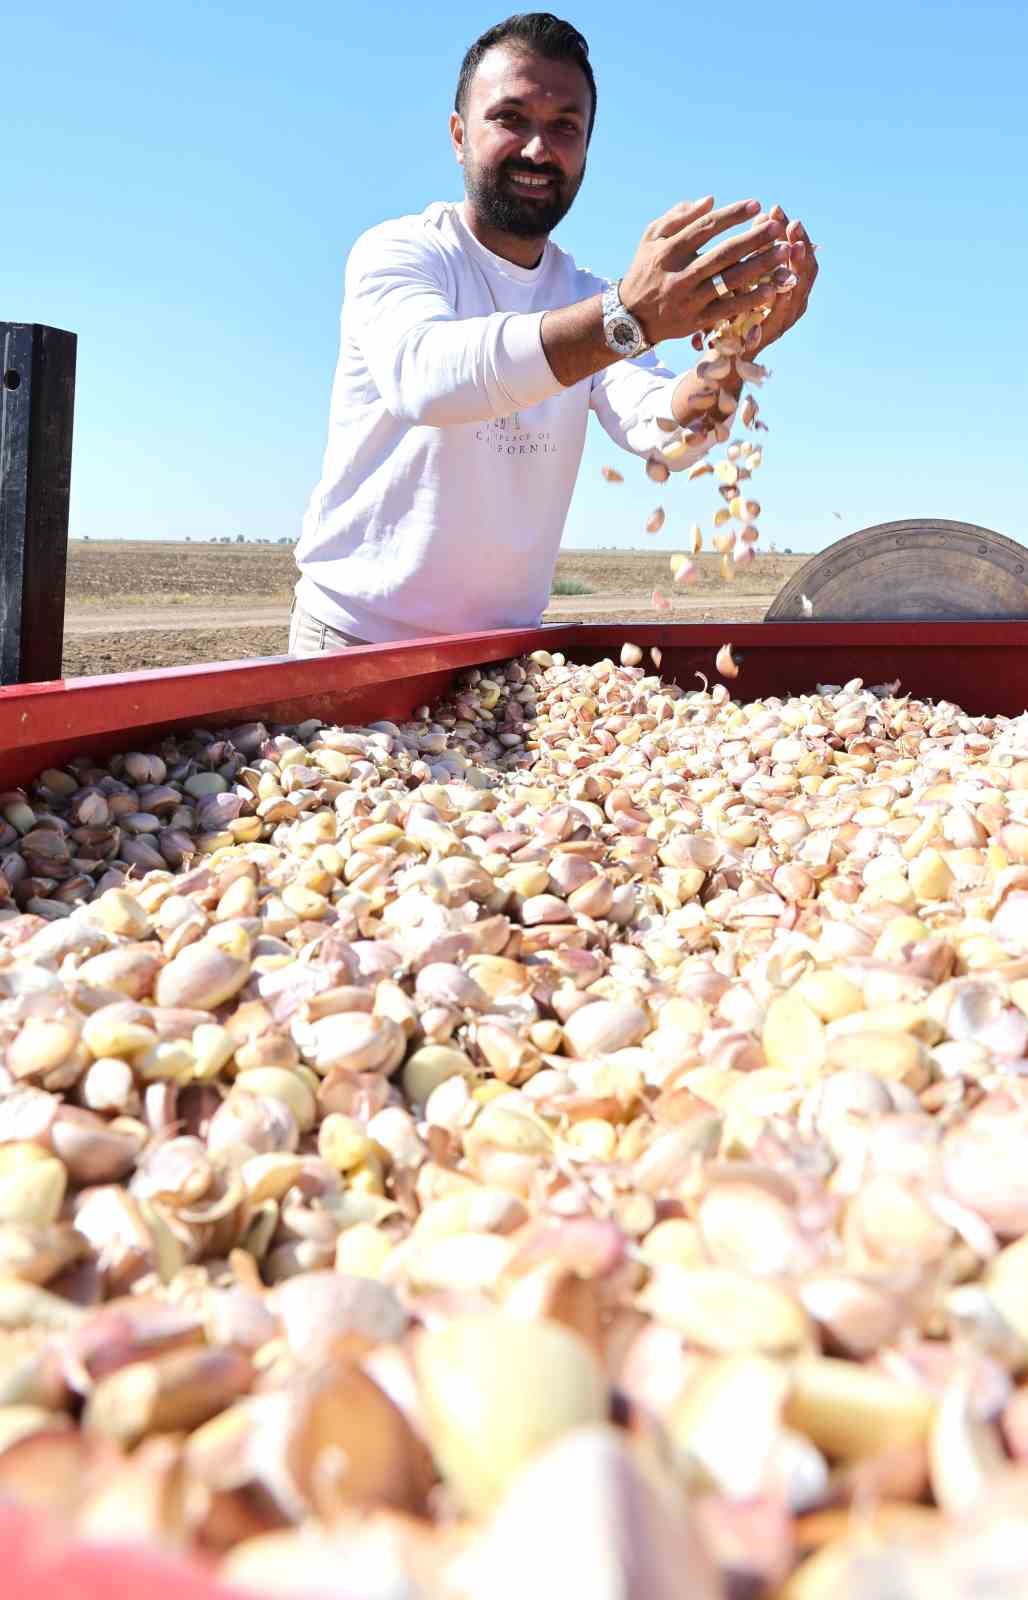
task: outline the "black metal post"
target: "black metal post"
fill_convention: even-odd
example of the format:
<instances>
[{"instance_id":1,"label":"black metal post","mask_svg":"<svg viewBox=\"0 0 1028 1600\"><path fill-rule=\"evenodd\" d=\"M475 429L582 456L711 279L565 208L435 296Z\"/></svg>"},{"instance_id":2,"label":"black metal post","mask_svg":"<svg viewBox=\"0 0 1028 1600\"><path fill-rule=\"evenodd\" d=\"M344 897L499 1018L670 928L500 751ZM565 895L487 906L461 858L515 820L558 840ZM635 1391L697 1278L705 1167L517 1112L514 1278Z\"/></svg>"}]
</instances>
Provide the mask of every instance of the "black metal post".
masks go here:
<instances>
[{"instance_id":1,"label":"black metal post","mask_svg":"<svg viewBox=\"0 0 1028 1600\"><path fill-rule=\"evenodd\" d=\"M77 340L75 334L41 325L0 322L0 685L43 681L61 677Z\"/></svg>"}]
</instances>

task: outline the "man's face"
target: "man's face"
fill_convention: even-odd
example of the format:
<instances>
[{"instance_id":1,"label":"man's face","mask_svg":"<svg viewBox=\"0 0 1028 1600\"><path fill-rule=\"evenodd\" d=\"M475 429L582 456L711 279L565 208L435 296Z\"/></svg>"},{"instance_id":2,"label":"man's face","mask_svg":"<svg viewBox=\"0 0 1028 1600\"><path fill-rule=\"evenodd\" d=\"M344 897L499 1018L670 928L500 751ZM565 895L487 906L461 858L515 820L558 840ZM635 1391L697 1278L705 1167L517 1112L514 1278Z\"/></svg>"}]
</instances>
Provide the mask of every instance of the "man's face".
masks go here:
<instances>
[{"instance_id":1,"label":"man's face","mask_svg":"<svg viewBox=\"0 0 1028 1600\"><path fill-rule=\"evenodd\" d=\"M567 214L584 177L591 97L585 74L573 63L552 61L500 45L486 54L472 80L464 117L451 116L451 134L458 161L464 166L466 193L480 222L521 239L545 238Z\"/></svg>"}]
</instances>

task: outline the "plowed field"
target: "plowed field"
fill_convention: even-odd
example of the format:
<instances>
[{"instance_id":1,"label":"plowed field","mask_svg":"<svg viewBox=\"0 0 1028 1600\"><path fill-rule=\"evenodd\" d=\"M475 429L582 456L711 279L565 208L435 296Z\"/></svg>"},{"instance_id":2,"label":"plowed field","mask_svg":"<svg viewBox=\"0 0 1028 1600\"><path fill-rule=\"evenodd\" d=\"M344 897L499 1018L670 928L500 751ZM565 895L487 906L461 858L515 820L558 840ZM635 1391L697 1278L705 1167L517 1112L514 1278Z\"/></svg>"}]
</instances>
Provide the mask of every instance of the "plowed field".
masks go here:
<instances>
[{"instance_id":1,"label":"plowed field","mask_svg":"<svg viewBox=\"0 0 1028 1600\"><path fill-rule=\"evenodd\" d=\"M288 635L288 614L296 570L291 546L75 541L70 545L63 672L69 676L285 653ZM674 613L661 613L661 620L761 620L770 601L805 558L764 554L730 586L721 582L717 556L702 557L700 582L684 592L673 588L668 567L669 549L656 551L570 551L560 557L548 621L657 620L649 598L656 585L675 598ZM583 592L559 593L570 586Z\"/></svg>"}]
</instances>

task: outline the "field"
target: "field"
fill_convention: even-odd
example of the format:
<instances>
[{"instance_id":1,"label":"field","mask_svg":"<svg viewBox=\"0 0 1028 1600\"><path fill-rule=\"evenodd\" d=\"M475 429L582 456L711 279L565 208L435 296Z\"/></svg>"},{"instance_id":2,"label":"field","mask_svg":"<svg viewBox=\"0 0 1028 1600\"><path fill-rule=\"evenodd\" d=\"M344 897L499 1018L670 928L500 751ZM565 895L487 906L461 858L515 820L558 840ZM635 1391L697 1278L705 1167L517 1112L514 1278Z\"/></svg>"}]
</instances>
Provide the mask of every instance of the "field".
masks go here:
<instances>
[{"instance_id":1,"label":"field","mask_svg":"<svg viewBox=\"0 0 1028 1600\"><path fill-rule=\"evenodd\" d=\"M74 541L69 547L64 675L98 674L188 663L285 653L295 566L292 547L182 543ZM668 564L670 548L663 539L659 551L569 551L559 560L552 603L546 621L637 620L760 621L770 601L806 558L763 554L729 586L720 581L717 556L701 557L701 580L687 591L672 589ZM649 596L656 585L675 598L674 613L653 613Z\"/></svg>"}]
</instances>

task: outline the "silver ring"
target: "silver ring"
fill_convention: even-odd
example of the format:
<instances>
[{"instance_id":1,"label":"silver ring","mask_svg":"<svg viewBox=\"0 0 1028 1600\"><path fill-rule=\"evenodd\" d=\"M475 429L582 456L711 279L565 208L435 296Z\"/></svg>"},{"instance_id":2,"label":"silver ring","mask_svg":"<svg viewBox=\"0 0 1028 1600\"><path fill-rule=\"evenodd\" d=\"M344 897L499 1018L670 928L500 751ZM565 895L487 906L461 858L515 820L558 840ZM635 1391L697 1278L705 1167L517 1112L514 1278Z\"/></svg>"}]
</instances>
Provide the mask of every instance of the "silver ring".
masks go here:
<instances>
[{"instance_id":1,"label":"silver ring","mask_svg":"<svg viewBox=\"0 0 1028 1600\"><path fill-rule=\"evenodd\" d=\"M718 296L723 297L728 296L731 292L726 283L723 276L719 271L712 275L711 281Z\"/></svg>"}]
</instances>

